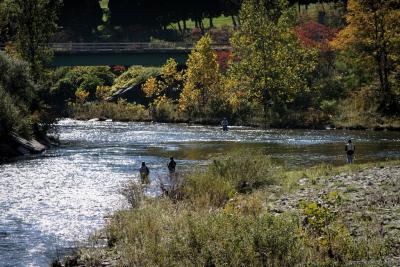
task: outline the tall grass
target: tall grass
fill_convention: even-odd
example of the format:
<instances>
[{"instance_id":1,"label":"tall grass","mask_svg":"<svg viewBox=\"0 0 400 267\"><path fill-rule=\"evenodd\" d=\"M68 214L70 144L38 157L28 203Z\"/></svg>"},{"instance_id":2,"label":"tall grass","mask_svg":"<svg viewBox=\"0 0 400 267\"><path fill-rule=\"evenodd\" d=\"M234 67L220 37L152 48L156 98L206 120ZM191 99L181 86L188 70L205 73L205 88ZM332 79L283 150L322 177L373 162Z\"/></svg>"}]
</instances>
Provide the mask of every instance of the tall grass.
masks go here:
<instances>
[{"instance_id":1,"label":"tall grass","mask_svg":"<svg viewBox=\"0 0 400 267\"><path fill-rule=\"evenodd\" d=\"M218 207L222 205L229 199L239 193L248 193L263 186L277 184L279 178L278 174L282 169L272 162L271 158L265 155L259 150L244 150L231 153L232 154L214 159L208 167L206 171L198 171L187 176L184 181L182 187L183 196L199 206L213 206Z\"/></svg>"},{"instance_id":2,"label":"tall grass","mask_svg":"<svg viewBox=\"0 0 400 267\"><path fill-rule=\"evenodd\" d=\"M276 218L267 214L263 214L256 217L250 217L220 212L194 211L183 203L173 204L167 200L161 200L142 208L129 212L122 212L118 214L108 228L109 239L116 240L115 248L120 254L120 266L258 266L266 265L271 266L291 266L297 262L301 261L301 249L299 241L296 237L297 224L296 220Z\"/></svg>"},{"instance_id":3,"label":"tall grass","mask_svg":"<svg viewBox=\"0 0 400 267\"><path fill-rule=\"evenodd\" d=\"M376 165L349 166L337 168L328 165L324 165L303 170L286 171L282 166L278 166L260 151L247 150L214 159L204 171L199 170L189 174L177 188L176 197L145 198L135 185L130 195L129 187L125 188L133 203L131 209L117 212L109 222L105 230L109 246L108 250L85 250L82 258L88 258L88 264L101 262L98 257L114 259L116 266L333 266L380 262L391 253L391 242L370 229L365 229L363 236L355 238L343 222L342 214L336 212L337 202L334 210L327 206L320 207L315 203L306 204L303 209L299 208L296 213L270 214L264 207L269 194L276 194L270 187L291 190L286 184L294 185L301 178L313 179L330 175L343 170L352 171Z\"/></svg>"}]
</instances>

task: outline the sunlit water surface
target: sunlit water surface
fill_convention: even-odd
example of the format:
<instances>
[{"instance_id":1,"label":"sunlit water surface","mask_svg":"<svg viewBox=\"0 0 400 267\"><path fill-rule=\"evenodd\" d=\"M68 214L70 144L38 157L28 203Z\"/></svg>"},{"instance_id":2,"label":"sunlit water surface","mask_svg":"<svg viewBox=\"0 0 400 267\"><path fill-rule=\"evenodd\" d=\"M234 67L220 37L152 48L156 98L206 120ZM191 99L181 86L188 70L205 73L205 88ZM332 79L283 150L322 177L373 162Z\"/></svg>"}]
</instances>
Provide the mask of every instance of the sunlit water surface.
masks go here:
<instances>
[{"instance_id":1,"label":"sunlit water surface","mask_svg":"<svg viewBox=\"0 0 400 267\"><path fill-rule=\"evenodd\" d=\"M129 181L138 179L138 169L142 160L147 163L151 172L151 184L147 194L158 194L158 181L167 177L167 165L169 156L173 156L177 159L178 171L187 170L194 166L205 164L211 156L240 148L259 148L276 158L286 162L289 167L307 166L322 162L337 164L344 164L344 144L348 138L353 138L357 148L356 161L361 162L387 158L400 158L400 133L388 132L363 132L288 130L260 130L241 127L233 127L227 132L222 132L218 127L198 126L189 126L181 124L122 123L112 122L85 122L70 120L63 120L58 123L58 129L62 145L58 148L47 151L44 156L21 160L0 166L0 266L47 266L55 258L70 252L74 246L84 245L89 236L104 225L106 216L118 209L126 208L128 204L120 192L120 188Z\"/></svg>"}]
</instances>

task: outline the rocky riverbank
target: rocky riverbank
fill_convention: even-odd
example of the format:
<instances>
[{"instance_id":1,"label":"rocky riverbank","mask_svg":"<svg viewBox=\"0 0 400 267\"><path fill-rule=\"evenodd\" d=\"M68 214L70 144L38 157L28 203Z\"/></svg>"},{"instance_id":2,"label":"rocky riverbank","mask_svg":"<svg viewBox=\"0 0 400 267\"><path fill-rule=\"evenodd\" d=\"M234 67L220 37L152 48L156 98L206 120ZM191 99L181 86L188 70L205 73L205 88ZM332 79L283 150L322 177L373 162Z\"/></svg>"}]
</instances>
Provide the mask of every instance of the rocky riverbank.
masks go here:
<instances>
[{"instance_id":1,"label":"rocky riverbank","mask_svg":"<svg viewBox=\"0 0 400 267\"><path fill-rule=\"evenodd\" d=\"M11 134L0 141L0 162L8 161L13 158L22 157L37 154L41 154L46 150L53 146L59 146L59 141L54 137L43 135L38 135L28 140L12 132Z\"/></svg>"},{"instance_id":2,"label":"rocky riverbank","mask_svg":"<svg viewBox=\"0 0 400 267\"><path fill-rule=\"evenodd\" d=\"M395 253L388 259L388 263L393 264L397 262L397 264L389 266L399 266L400 262L400 166L382 166L359 170L345 172L325 178L319 177L310 179L306 178L298 180L298 188L293 192L278 196L272 194L267 200L269 211L276 214L282 213L288 211L297 212L301 211L305 203L316 203L318 207L327 206L331 206L336 217L340 218L349 230L352 236L359 237L367 237L376 234L380 235L384 240L390 240ZM331 201L328 196L334 196L337 200L335 205L327 202ZM365 231L370 231L366 235Z\"/></svg>"}]
</instances>

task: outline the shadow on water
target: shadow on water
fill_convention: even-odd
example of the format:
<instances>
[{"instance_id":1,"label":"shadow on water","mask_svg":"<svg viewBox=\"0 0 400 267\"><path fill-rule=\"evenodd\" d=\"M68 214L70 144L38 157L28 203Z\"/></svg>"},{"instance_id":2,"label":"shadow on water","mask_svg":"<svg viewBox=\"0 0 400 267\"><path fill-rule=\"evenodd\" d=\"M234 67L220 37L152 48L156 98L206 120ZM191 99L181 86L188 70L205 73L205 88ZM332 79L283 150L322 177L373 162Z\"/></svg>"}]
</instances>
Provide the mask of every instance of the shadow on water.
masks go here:
<instances>
[{"instance_id":1,"label":"shadow on water","mask_svg":"<svg viewBox=\"0 0 400 267\"><path fill-rule=\"evenodd\" d=\"M77 242L84 242L91 233L105 225L104 217L129 205L120 192L121 187L129 181L139 180L138 170L143 160L150 169L150 184L147 190L148 194L155 195L159 193L159 182L168 183L168 171L167 166L170 156L174 157L177 163L177 172L183 172L207 164L207 160L211 157L239 149L262 149L267 154L293 168L326 162L338 165L345 163L344 144L350 138L354 140L356 147L356 162L365 162L386 159L400 158L400 133L382 132L311 131L305 130L262 130L243 127L233 127L227 132L222 132L219 127L203 126L189 126L181 124L124 123L118 122L86 122L70 120L61 120L58 125L62 146L46 152L43 157L36 157L0 165L0 262L0 266L45 266L57 256L57 252L64 253Z\"/></svg>"}]
</instances>

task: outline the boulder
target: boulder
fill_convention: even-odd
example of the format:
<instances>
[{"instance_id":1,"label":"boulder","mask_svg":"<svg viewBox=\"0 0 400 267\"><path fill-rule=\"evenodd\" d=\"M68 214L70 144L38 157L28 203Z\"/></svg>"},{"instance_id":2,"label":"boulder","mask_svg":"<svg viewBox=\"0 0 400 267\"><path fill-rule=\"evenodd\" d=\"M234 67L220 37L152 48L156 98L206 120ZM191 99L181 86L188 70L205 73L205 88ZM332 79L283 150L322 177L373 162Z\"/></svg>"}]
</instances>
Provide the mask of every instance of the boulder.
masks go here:
<instances>
[{"instance_id":1,"label":"boulder","mask_svg":"<svg viewBox=\"0 0 400 267\"><path fill-rule=\"evenodd\" d=\"M35 139L29 140L27 140L13 133L12 135L11 133L12 140L17 146L17 150L20 154L24 155L33 154L37 154L41 153L47 149L48 147L40 143L36 140Z\"/></svg>"}]
</instances>

